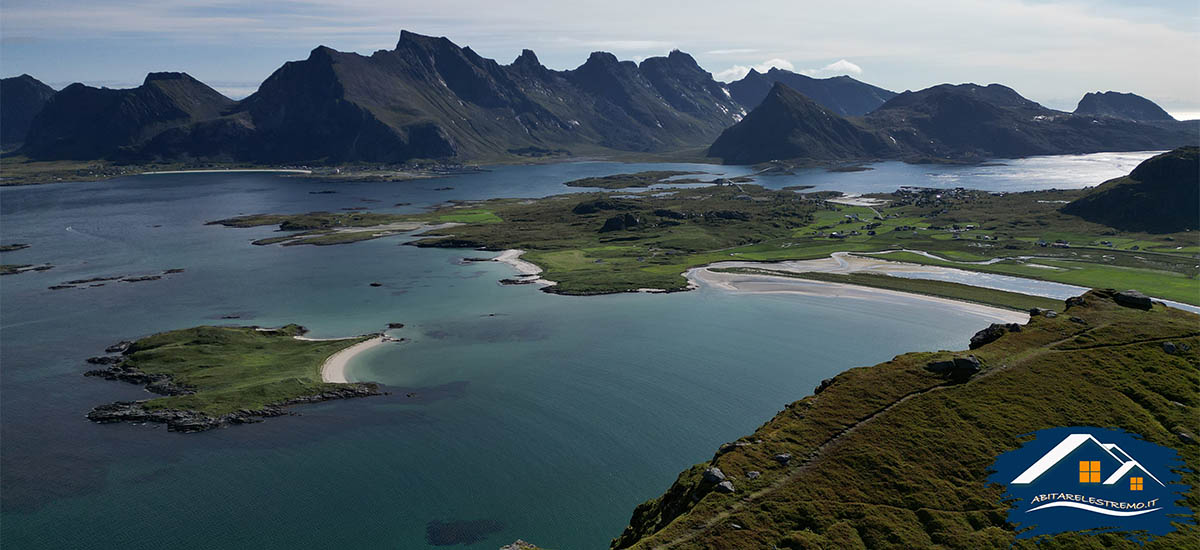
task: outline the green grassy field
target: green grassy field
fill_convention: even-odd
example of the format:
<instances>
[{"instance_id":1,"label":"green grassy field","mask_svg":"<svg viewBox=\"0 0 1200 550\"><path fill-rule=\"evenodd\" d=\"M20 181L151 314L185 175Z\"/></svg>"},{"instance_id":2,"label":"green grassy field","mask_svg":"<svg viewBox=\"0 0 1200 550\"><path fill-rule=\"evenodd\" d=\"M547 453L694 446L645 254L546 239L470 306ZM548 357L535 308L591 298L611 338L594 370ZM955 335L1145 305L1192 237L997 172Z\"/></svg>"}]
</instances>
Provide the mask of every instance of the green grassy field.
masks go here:
<instances>
[{"instance_id":1,"label":"green grassy field","mask_svg":"<svg viewBox=\"0 0 1200 550\"><path fill-rule=\"evenodd\" d=\"M289 239L274 236L256 244L338 244L384 236L388 233L344 230L407 221L461 223L465 225L429 232L419 246L526 249L525 259L544 268L543 277L559 283L548 290L566 294L598 294L649 288L680 290L687 286L682 273L691 268L725 260L770 262L822 258L836 252L896 252L878 257L1099 288L1134 288L1158 297L1200 306L1200 231L1160 235L1122 232L1057 212L1063 202L1079 195L1082 191L1046 191L997 195L979 191L901 192L873 196L890 202L884 207L843 206L823 201L830 193L807 195L791 191L770 191L755 185L739 184L657 191L558 195L536 200L501 199L463 202L430 213L406 215L365 212L251 216L218 222L233 226L272 225L298 232ZM929 252L941 260L903 252L907 249ZM1003 260L989 265L970 264L994 259Z\"/></svg>"},{"instance_id":2,"label":"green grassy field","mask_svg":"<svg viewBox=\"0 0 1200 550\"><path fill-rule=\"evenodd\" d=\"M938 549L1001 550L1012 548L1033 550L1176 549L1200 547L1200 527L1195 522L1140 546L1117 533L1071 533L1016 542L1000 486L988 483L989 466L997 455L1020 445L1024 434L1051 427L1078 425L1118 427L1178 451L1184 461L1183 482L1192 489L1181 498L1193 511L1190 521L1200 520L1200 450L1193 435L1200 433L1200 316L1161 306L1145 311L1118 306L1103 292L1091 292L1082 305L1054 308L1065 313L1055 318L1035 317L1021 330L970 352L982 361L983 370L961 384L926 370L928 362L968 353L943 351L905 354L878 365L848 370L828 381L814 394L791 404L755 432L719 449L710 461L685 470L663 495L637 507L625 532L612 543L614 548L652 549L753 548L864 550ZM723 494L701 478L709 466L719 467L736 488L734 494ZM783 452L793 457L785 466L773 458ZM1176 351L1169 353L1162 343L1173 342Z\"/></svg>"},{"instance_id":3,"label":"green grassy field","mask_svg":"<svg viewBox=\"0 0 1200 550\"><path fill-rule=\"evenodd\" d=\"M257 409L298 397L316 395L327 389L343 385L322 383L320 367L327 358L337 352L369 338L369 336L335 341L309 341L294 339L304 330L296 325L289 325L275 331L260 331L250 327L219 327L205 326L159 333L136 341L125 355L125 365L135 367L147 374L169 374L175 383L193 387L196 394L164 397L149 400L143 405L149 409L181 409L201 412L215 416L243 409Z\"/></svg>"}]
</instances>

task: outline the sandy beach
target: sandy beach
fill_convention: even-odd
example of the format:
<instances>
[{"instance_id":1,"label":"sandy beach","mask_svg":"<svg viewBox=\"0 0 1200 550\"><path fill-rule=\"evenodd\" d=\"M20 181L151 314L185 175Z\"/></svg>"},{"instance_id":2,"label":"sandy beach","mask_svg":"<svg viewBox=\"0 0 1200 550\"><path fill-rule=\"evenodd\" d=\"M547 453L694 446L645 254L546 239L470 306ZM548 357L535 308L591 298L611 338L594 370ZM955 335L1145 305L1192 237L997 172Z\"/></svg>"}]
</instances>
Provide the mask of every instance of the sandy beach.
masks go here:
<instances>
[{"instance_id":1,"label":"sandy beach","mask_svg":"<svg viewBox=\"0 0 1200 550\"><path fill-rule=\"evenodd\" d=\"M706 267L690 269L685 275L690 282L722 289L727 291L765 294L772 293L793 293L820 296L870 300L880 302L903 304L919 301L936 303L957 310L977 315L991 322L1004 323L1026 323L1030 317L1027 313L938 297L861 286L768 275L713 272ZM778 270L778 264L759 264L748 262L736 262L745 266L758 267L769 265ZM723 262L717 267L732 267L733 262Z\"/></svg>"},{"instance_id":2,"label":"sandy beach","mask_svg":"<svg viewBox=\"0 0 1200 550\"><path fill-rule=\"evenodd\" d=\"M347 364L356 356L363 352L376 347L388 341L385 336L378 336L339 351L325 360L321 368L322 381L329 383L348 383L345 372Z\"/></svg>"},{"instance_id":3,"label":"sandy beach","mask_svg":"<svg viewBox=\"0 0 1200 550\"><path fill-rule=\"evenodd\" d=\"M539 275L543 270L538 266L525 260L521 260L520 257L526 251L518 249L508 249L501 252L501 254L491 260L510 265L522 275ZM541 278L534 280L534 284L547 285L553 285L557 283Z\"/></svg>"},{"instance_id":4,"label":"sandy beach","mask_svg":"<svg viewBox=\"0 0 1200 550\"><path fill-rule=\"evenodd\" d=\"M284 173L311 174L312 170L302 169L214 169L210 170L186 170L164 171L152 171L142 172L141 175L187 174L222 173Z\"/></svg>"}]
</instances>

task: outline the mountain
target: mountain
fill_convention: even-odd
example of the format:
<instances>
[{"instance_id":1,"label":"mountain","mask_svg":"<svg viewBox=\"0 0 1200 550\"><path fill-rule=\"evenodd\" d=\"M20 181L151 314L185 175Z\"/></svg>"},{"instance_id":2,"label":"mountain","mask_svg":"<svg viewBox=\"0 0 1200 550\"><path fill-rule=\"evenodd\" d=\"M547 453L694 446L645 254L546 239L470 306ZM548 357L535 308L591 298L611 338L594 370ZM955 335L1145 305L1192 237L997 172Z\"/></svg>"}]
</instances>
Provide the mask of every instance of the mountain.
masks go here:
<instances>
[{"instance_id":1,"label":"mountain","mask_svg":"<svg viewBox=\"0 0 1200 550\"><path fill-rule=\"evenodd\" d=\"M758 106L736 125L724 131L708 150L709 156L720 157L727 163L748 164L770 160L800 158L820 160L890 156L894 153L881 135L834 113L783 83L777 82Z\"/></svg>"},{"instance_id":2,"label":"mountain","mask_svg":"<svg viewBox=\"0 0 1200 550\"><path fill-rule=\"evenodd\" d=\"M806 96L827 109L842 116L861 116L876 109L897 94L891 91L858 81L848 76L841 76L819 79L776 68L772 68L764 74L753 69L743 78L727 85L732 97L748 109L752 109L758 106L776 83L782 83Z\"/></svg>"},{"instance_id":3,"label":"mountain","mask_svg":"<svg viewBox=\"0 0 1200 550\"><path fill-rule=\"evenodd\" d=\"M1181 516L1179 530L1140 545L1116 533L1067 533L1035 539L1014 540L1015 531L1030 526L1010 524L1004 486L989 482L989 467L1000 454L1020 447L1033 431L1064 426L1103 426L1127 430L1150 442L1177 450L1181 468L1200 469L1195 434L1200 433L1200 385L1195 372L1200 362L1200 316L1156 303L1148 310L1122 305L1122 292L1095 290L1068 300L1057 316L1034 315L1017 331L1001 328L998 337L972 350L908 353L874 366L851 369L821 383L811 394L789 405L753 433L721 446L709 460L683 471L663 494L636 507L626 530L612 542L612 548L731 549L745 548L898 550L903 549L1167 549L1196 547L1195 515ZM1180 497L1194 510L1200 502L1194 492ZM1181 487L1196 486L1194 473ZM946 364L965 366L958 375Z\"/></svg>"},{"instance_id":4,"label":"mountain","mask_svg":"<svg viewBox=\"0 0 1200 550\"><path fill-rule=\"evenodd\" d=\"M1130 93L1110 92L1103 92L1087 93L1079 102L1074 112L1075 114L1086 115L1106 116L1139 121L1174 121L1175 119L1155 103L1143 97Z\"/></svg>"},{"instance_id":5,"label":"mountain","mask_svg":"<svg viewBox=\"0 0 1200 550\"><path fill-rule=\"evenodd\" d=\"M1151 158L1138 165L1129 175L1107 181L1062 208L1062 212L1126 231L1141 231L1153 233L1169 233L1200 229L1197 209L1200 204L1200 147L1183 147Z\"/></svg>"},{"instance_id":6,"label":"mountain","mask_svg":"<svg viewBox=\"0 0 1200 550\"><path fill-rule=\"evenodd\" d=\"M598 51L575 70L555 71L544 67L528 49L507 67L446 39L403 31L394 50L380 50L368 56L318 46L306 59L286 63L265 80L259 90L241 102L224 107L217 116L198 117L152 128L139 125L140 145L127 152L137 157L161 159L209 159L257 162L400 162L412 159L496 159L524 151L577 150L661 151L706 145L745 112L689 55L677 51L635 64ZM77 117L90 119L91 133L77 139L92 146L56 147L45 138L29 146L29 154L38 158L59 158L66 153L110 155L108 134L128 135L124 121L108 116L108 104L74 92L62 101ZM43 127L38 133L59 135Z\"/></svg>"},{"instance_id":7,"label":"mountain","mask_svg":"<svg viewBox=\"0 0 1200 550\"><path fill-rule=\"evenodd\" d=\"M104 157L119 157L132 154L142 145L165 130L219 117L223 111L234 106L234 102L185 73L161 72L149 74L142 85L136 88L119 90L92 87L77 83L70 85L53 96L33 119L24 145L20 151L34 159L92 159Z\"/></svg>"},{"instance_id":8,"label":"mountain","mask_svg":"<svg viewBox=\"0 0 1200 550\"><path fill-rule=\"evenodd\" d=\"M944 84L914 92L907 91L894 97L856 123L861 129L875 133L892 144L875 152L833 148L827 150L835 159L897 158L913 161L975 161L991 158L1008 158L1038 155L1165 149L1196 143L1200 123L1172 121L1142 122L1105 116L1079 115L1048 109L1002 85ZM763 125L763 130L741 129L755 116L752 111L744 121L728 129L725 134L739 136L740 141L718 138L709 155L722 157L727 162L761 162L777 158L789 148L774 143L793 133L778 125ZM772 105L773 117L801 127L796 131L809 132L799 121L807 116L806 107L793 103ZM802 111L786 116L779 111L794 107Z\"/></svg>"},{"instance_id":9,"label":"mountain","mask_svg":"<svg viewBox=\"0 0 1200 550\"><path fill-rule=\"evenodd\" d=\"M0 79L0 144L5 145L22 143L34 117L55 92L51 87L26 74L15 77Z\"/></svg>"}]
</instances>

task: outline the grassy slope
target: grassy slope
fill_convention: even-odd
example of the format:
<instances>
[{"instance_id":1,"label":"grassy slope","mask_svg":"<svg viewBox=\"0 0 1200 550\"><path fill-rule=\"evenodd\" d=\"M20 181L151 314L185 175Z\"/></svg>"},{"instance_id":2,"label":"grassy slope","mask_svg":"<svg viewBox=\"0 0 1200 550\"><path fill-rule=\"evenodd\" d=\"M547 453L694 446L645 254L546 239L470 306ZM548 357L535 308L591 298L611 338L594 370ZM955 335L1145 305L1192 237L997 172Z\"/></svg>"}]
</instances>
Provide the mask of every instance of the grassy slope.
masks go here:
<instances>
[{"instance_id":1,"label":"grassy slope","mask_svg":"<svg viewBox=\"0 0 1200 550\"><path fill-rule=\"evenodd\" d=\"M1053 299L944 281L904 278L875 273L853 273L847 274L814 272L800 273L765 269L743 268L719 268L714 271L738 273L760 274L864 286L954 299L1024 311L1034 308L1053 309L1060 307L1062 302Z\"/></svg>"},{"instance_id":2,"label":"grassy slope","mask_svg":"<svg viewBox=\"0 0 1200 550\"><path fill-rule=\"evenodd\" d=\"M917 548L1008 549L1015 539L1000 500L1002 487L986 484L987 470L995 456L1020 445L1020 435L1048 427L1076 425L1116 426L1142 435L1149 441L1177 449L1192 472L1184 472L1184 482L1193 486L1185 501L1194 510L1200 510L1200 446L1180 439L1178 431L1200 434L1200 317L1158 305L1148 312L1120 307L1098 292L1091 292L1085 306L1073 306L1055 320L1035 316L1024 330L972 351L985 363L984 371L964 384L952 385L922 368L930 360L951 356L951 352L909 353L879 365L845 371L821 392L791 404L737 446L723 447L711 462L733 478L739 492L732 495L711 492L698 482L707 463L684 471L664 496L639 506L627 531L613 543L615 547L740 549L745 548L902 549ZM1037 545L1025 539L1016 548L1065 549L1139 548L1117 535L1063 534ZM1192 525L1146 544L1147 549L1200 548L1200 527ZM1160 345L1165 341L1190 344L1190 351L1169 356ZM785 451L796 457L788 468L779 465L771 457ZM762 477L749 481L746 471L762 471ZM1067 320L1070 315L1088 320L1086 326Z\"/></svg>"},{"instance_id":3,"label":"grassy slope","mask_svg":"<svg viewBox=\"0 0 1200 550\"><path fill-rule=\"evenodd\" d=\"M192 410L216 416L242 409L257 409L293 398L318 394L331 387L343 386L321 382L320 367L328 357L369 337L330 341L305 341L292 338L303 331L297 325L289 325L277 331L261 331L248 327L218 327L204 326L160 333L136 341L127 353L126 363L150 374L170 374L175 382L194 387L196 394L157 398L147 402L145 407Z\"/></svg>"}]
</instances>

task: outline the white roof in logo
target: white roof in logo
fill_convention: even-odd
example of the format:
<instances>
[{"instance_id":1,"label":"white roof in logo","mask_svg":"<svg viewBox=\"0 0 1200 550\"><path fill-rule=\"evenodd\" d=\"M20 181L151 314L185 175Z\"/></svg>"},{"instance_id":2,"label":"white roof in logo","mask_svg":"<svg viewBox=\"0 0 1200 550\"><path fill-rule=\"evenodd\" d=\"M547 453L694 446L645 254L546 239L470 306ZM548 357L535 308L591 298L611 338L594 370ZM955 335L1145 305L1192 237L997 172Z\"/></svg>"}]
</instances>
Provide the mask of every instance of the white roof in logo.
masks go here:
<instances>
[{"instance_id":1,"label":"white roof in logo","mask_svg":"<svg viewBox=\"0 0 1200 550\"><path fill-rule=\"evenodd\" d=\"M1113 474L1103 481L1102 485L1112 485L1118 482L1126 475L1136 468L1161 485L1165 486L1162 482L1128 454L1115 444L1102 443L1089 434L1071 434L1039 459L1032 465L1013 480L1011 484L1029 484L1077 449L1089 441L1095 444L1121 465Z\"/></svg>"}]
</instances>

